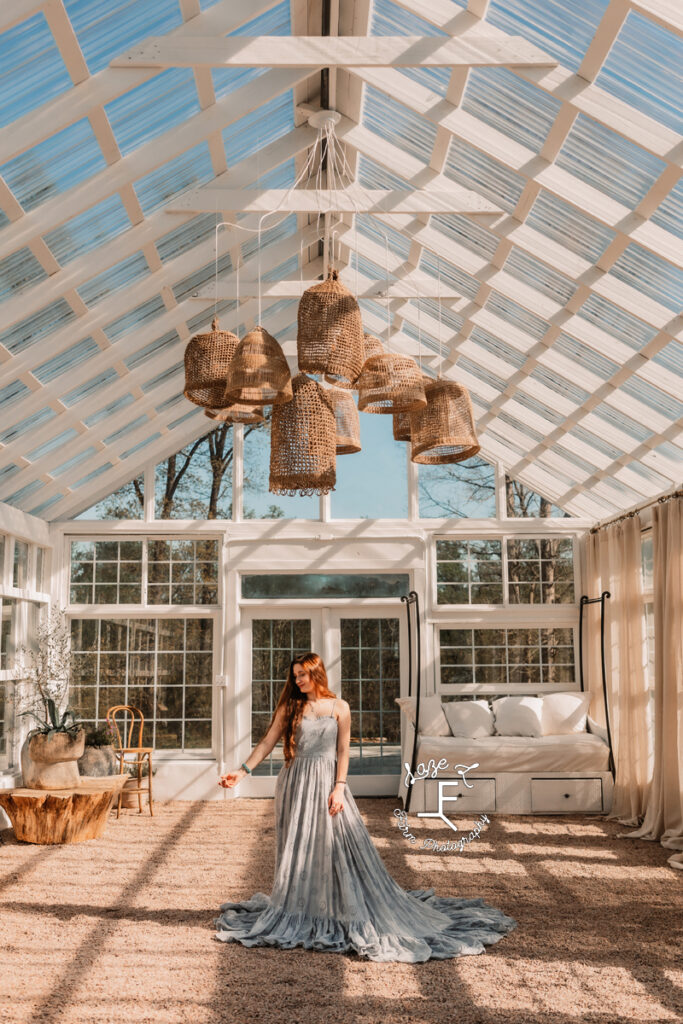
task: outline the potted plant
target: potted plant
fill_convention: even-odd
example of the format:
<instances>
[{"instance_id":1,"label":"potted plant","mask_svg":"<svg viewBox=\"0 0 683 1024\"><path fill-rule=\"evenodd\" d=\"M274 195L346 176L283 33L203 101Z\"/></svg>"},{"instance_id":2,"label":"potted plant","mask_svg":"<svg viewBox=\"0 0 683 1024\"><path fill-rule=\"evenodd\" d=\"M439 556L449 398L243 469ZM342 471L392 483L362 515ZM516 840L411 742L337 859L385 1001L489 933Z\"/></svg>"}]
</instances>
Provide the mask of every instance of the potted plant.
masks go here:
<instances>
[{"instance_id":1,"label":"potted plant","mask_svg":"<svg viewBox=\"0 0 683 1024\"><path fill-rule=\"evenodd\" d=\"M116 736L113 726L110 722L105 722L100 728L92 729L86 733L84 752L78 761L78 768L81 776L92 777L100 777L118 774L118 764L114 749L116 741Z\"/></svg>"},{"instance_id":2,"label":"potted plant","mask_svg":"<svg viewBox=\"0 0 683 1024\"><path fill-rule=\"evenodd\" d=\"M85 744L85 729L73 710L63 706L66 701L71 678L70 632L60 609L56 606L38 626L33 646L19 648L17 662L22 693L18 702L18 715L33 717L39 724L29 731L21 750L21 761L24 787L44 789L76 788L81 780L76 762L83 753Z\"/></svg>"}]
</instances>

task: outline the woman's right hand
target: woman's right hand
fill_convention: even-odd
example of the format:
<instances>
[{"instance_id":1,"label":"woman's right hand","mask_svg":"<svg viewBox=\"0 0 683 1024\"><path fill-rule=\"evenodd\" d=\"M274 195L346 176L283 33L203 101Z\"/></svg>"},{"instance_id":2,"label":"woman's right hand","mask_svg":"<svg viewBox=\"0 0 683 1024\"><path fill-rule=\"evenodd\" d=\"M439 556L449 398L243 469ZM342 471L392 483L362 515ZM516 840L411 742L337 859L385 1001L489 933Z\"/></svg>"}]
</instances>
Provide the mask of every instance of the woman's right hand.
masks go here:
<instances>
[{"instance_id":1,"label":"woman's right hand","mask_svg":"<svg viewBox=\"0 0 683 1024\"><path fill-rule=\"evenodd\" d=\"M230 772L220 777L219 784L222 788L232 788L237 785L242 778L247 774L244 769L240 768L235 771Z\"/></svg>"}]
</instances>

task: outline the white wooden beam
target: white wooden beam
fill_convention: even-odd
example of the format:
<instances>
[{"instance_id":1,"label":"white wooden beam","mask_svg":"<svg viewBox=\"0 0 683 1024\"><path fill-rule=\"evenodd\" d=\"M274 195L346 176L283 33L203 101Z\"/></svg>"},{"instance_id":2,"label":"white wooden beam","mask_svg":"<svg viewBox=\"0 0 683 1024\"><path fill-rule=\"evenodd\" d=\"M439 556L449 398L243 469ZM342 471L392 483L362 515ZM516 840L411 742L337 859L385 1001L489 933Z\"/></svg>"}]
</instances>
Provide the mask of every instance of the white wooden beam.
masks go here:
<instances>
[{"instance_id":1,"label":"white wooden beam","mask_svg":"<svg viewBox=\"0 0 683 1024\"><path fill-rule=\"evenodd\" d=\"M400 213L453 213L501 215L505 212L479 194L455 184L449 189L401 190L379 189L366 189L359 186L352 186L345 189L269 189L261 191L257 189L238 190L208 186L186 193L174 200L165 208L168 213L189 213L212 212L216 209L259 213L293 212L310 214L339 212Z\"/></svg>"},{"instance_id":2,"label":"white wooden beam","mask_svg":"<svg viewBox=\"0 0 683 1024\"><path fill-rule=\"evenodd\" d=\"M33 110L0 129L0 151L3 155L3 162L9 160L69 126L158 74L159 70L132 69L128 72L105 68L73 88ZM235 30L273 5L273 0L221 0L217 4L171 31L168 37L180 40L199 34L210 35L223 35ZM12 0L6 6L6 12L12 11L12 20L21 21L30 14L17 15L21 9L36 11L43 7L43 2L38 3L33 0ZM0 17L0 26L5 13L4 7Z\"/></svg>"},{"instance_id":3,"label":"white wooden beam","mask_svg":"<svg viewBox=\"0 0 683 1024\"><path fill-rule=\"evenodd\" d=\"M519 36L508 36L493 43L489 34L473 30L465 36L445 40L439 37L399 36L319 36L195 37L180 41L167 36L151 37L110 61L111 68L226 67L309 68L336 67L397 67L512 66L540 68L555 68L557 61Z\"/></svg>"}]
</instances>

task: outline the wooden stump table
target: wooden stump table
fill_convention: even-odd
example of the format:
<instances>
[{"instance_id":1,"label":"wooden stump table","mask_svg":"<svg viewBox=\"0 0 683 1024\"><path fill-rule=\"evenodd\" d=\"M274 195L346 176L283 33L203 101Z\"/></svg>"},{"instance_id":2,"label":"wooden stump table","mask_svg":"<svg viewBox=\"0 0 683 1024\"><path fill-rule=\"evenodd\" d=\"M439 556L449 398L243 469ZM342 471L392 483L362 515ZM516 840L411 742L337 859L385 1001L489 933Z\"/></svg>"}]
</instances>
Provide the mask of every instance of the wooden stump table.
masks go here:
<instances>
[{"instance_id":1,"label":"wooden stump table","mask_svg":"<svg viewBox=\"0 0 683 1024\"><path fill-rule=\"evenodd\" d=\"M71 789L45 790L18 788L0 791L0 806L7 814L12 824L16 838L21 841L38 844L68 844L98 838L103 834L110 809L120 790L128 778L127 774L101 777L82 777L79 786Z\"/></svg>"}]
</instances>

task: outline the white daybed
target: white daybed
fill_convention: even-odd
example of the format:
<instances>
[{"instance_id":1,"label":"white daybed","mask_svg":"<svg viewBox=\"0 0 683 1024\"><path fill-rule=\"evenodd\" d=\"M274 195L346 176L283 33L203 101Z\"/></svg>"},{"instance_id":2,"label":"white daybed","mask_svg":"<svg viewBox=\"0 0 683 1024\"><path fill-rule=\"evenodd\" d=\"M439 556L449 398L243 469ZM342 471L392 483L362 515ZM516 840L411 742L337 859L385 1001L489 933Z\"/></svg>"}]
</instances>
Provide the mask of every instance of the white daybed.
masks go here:
<instances>
[{"instance_id":1,"label":"white daybed","mask_svg":"<svg viewBox=\"0 0 683 1024\"><path fill-rule=\"evenodd\" d=\"M437 766L441 758L447 761L450 769L439 771L435 778L415 779L408 813L438 810L438 779L456 779L459 784L441 787L445 797L459 795L457 801L443 804L446 815L474 812L517 814L550 813L607 813L612 805L613 777L608 765L609 753L606 731L589 718L586 732L566 735L522 736L496 734L475 739L419 734L415 764L427 766L431 758ZM403 708L402 713L402 767L398 795L405 807L407 796L405 765L411 766L412 761L415 727ZM478 767L461 775L454 766L469 766L477 763Z\"/></svg>"}]
</instances>

